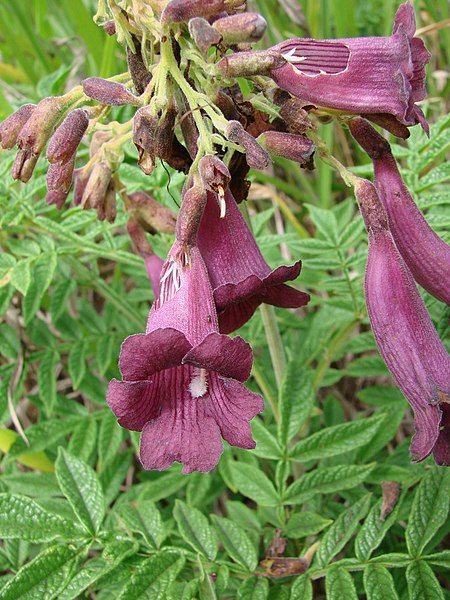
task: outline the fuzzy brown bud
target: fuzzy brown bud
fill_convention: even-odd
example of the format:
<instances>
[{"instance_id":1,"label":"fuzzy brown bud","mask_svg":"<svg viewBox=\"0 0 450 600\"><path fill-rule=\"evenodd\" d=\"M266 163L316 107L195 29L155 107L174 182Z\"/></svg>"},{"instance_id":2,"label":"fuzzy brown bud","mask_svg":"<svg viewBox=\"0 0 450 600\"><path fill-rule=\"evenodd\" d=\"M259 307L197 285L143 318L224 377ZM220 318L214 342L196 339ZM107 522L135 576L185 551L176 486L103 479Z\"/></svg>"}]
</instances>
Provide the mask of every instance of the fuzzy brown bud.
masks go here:
<instances>
[{"instance_id":1,"label":"fuzzy brown bud","mask_svg":"<svg viewBox=\"0 0 450 600\"><path fill-rule=\"evenodd\" d=\"M217 67L223 77L229 78L244 77L250 77L258 75L270 75L271 70L281 67L287 62L281 53L271 50L265 51L257 51L239 52L223 58L217 63Z\"/></svg>"},{"instance_id":2,"label":"fuzzy brown bud","mask_svg":"<svg viewBox=\"0 0 450 600\"><path fill-rule=\"evenodd\" d=\"M133 94L121 83L109 81L99 77L92 77L82 81L83 92L90 98L97 101L102 104L113 106L130 105L135 106L139 106L140 102L139 98Z\"/></svg>"},{"instance_id":3,"label":"fuzzy brown bud","mask_svg":"<svg viewBox=\"0 0 450 600\"><path fill-rule=\"evenodd\" d=\"M267 26L267 22L260 14L247 12L240 14L232 15L216 20L212 26L221 36L225 44L232 45L248 42L255 42L259 40L263 37Z\"/></svg>"},{"instance_id":4,"label":"fuzzy brown bud","mask_svg":"<svg viewBox=\"0 0 450 600\"><path fill-rule=\"evenodd\" d=\"M11 149L16 145L19 134L23 127L30 117L36 106L35 104L26 104L22 106L0 124L0 146L4 149Z\"/></svg>"},{"instance_id":5,"label":"fuzzy brown bud","mask_svg":"<svg viewBox=\"0 0 450 600\"><path fill-rule=\"evenodd\" d=\"M75 157L73 157L64 163L51 164L48 169L47 174L47 187L48 191L46 197L46 202L49 204L55 204L59 210L61 209L69 193L72 184L75 164Z\"/></svg>"},{"instance_id":6,"label":"fuzzy brown bud","mask_svg":"<svg viewBox=\"0 0 450 600\"><path fill-rule=\"evenodd\" d=\"M129 71L135 88L138 94L142 94L151 80L151 74L149 73L142 57L142 48L137 36L132 36L135 49L134 53L130 47L127 47L127 62Z\"/></svg>"},{"instance_id":7,"label":"fuzzy brown bud","mask_svg":"<svg viewBox=\"0 0 450 600\"><path fill-rule=\"evenodd\" d=\"M141 225L145 231L152 233L159 232L173 234L175 230L176 216L174 212L162 205L149 195L144 192L139 191L133 193L128 196L129 200L128 209L129 214Z\"/></svg>"},{"instance_id":8,"label":"fuzzy brown bud","mask_svg":"<svg viewBox=\"0 0 450 600\"><path fill-rule=\"evenodd\" d=\"M74 172L74 187L73 202L75 206L81 205L82 201L84 192L90 176L90 171L86 172L82 169L76 169Z\"/></svg>"},{"instance_id":9,"label":"fuzzy brown bud","mask_svg":"<svg viewBox=\"0 0 450 600\"><path fill-rule=\"evenodd\" d=\"M224 11L230 13L245 7L245 0L171 0L164 9L162 13L161 20L162 24L171 23L186 22L195 17L199 17L210 18L218 15Z\"/></svg>"},{"instance_id":10,"label":"fuzzy brown bud","mask_svg":"<svg viewBox=\"0 0 450 600\"><path fill-rule=\"evenodd\" d=\"M183 193L182 205L177 219L176 228L176 239L182 244L188 246L192 246L196 245L197 234L200 223L207 201L207 194L205 189L201 186L195 184Z\"/></svg>"},{"instance_id":11,"label":"fuzzy brown bud","mask_svg":"<svg viewBox=\"0 0 450 600\"><path fill-rule=\"evenodd\" d=\"M138 151L138 163L143 172L148 175L152 174L155 164L155 144L156 132L158 125L158 118L152 112L148 105L137 110L134 116L133 123L133 141Z\"/></svg>"},{"instance_id":12,"label":"fuzzy brown bud","mask_svg":"<svg viewBox=\"0 0 450 600\"><path fill-rule=\"evenodd\" d=\"M390 153L390 144L381 135L377 133L367 121L361 118L356 118L349 121L348 126L353 136L367 153L371 159L378 159L385 155Z\"/></svg>"},{"instance_id":13,"label":"fuzzy brown bud","mask_svg":"<svg viewBox=\"0 0 450 600\"><path fill-rule=\"evenodd\" d=\"M73 157L89 124L89 119L86 110L82 109L76 109L69 113L51 137L47 150L47 158L50 163L66 162Z\"/></svg>"},{"instance_id":14,"label":"fuzzy brown bud","mask_svg":"<svg viewBox=\"0 0 450 600\"><path fill-rule=\"evenodd\" d=\"M258 143L253 136L246 131L240 122L236 121L229 121L225 134L228 139L243 146L246 152L246 161L251 168L262 170L268 167L270 163L270 158L268 154Z\"/></svg>"},{"instance_id":15,"label":"fuzzy brown bud","mask_svg":"<svg viewBox=\"0 0 450 600\"><path fill-rule=\"evenodd\" d=\"M116 192L114 184L112 180L109 183L107 190L102 202L97 205L97 211L98 217L100 221L106 220L110 223L113 223L115 220L117 211L116 202Z\"/></svg>"},{"instance_id":16,"label":"fuzzy brown bud","mask_svg":"<svg viewBox=\"0 0 450 600\"><path fill-rule=\"evenodd\" d=\"M102 161L94 164L85 188L83 193L82 202L83 208L96 208L99 206L103 205L106 194L111 180L112 172L111 168L107 163Z\"/></svg>"},{"instance_id":17,"label":"fuzzy brown bud","mask_svg":"<svg viewBox=\"0 0 450 600\"><path fill-rule=\"evenodd\" d=\"M12 169L12 179L19 180L25 183L28 182L32 175L37 162L40 155L33 154L28 150L19 150L14 161Z\"/></svg>"},{"instance_id":18,"label":"fuzzy brown bud","mask_svg":"<svg viewBox=\"0 0 450 600\"><path fill-rule=\"evenodd\" d=\"M196 17L189 20L189 31L195 43L200 50L205 53L213 46L217 45L222 41L222 37L218 31L212 26L211 26L207 20L201 17Z\"/></svg>"},{"instance_id":19,"label":"fuzzy brown bud","mask_svg":"<svg viewBox=\"0 0 450 600\"><path fill-rule=\"evenodd\" d=\"M311 166L312 159L315 151L314 143L310 139L303 135L294 134L275 131L266 131L257 138L257 141L271 154L283 157L296 162L303 166Z\"/></svg>"},{"instance_id":20,"label":"fuzzy brown bud","mask_svg":"<svg viewBox=\"0 0 450 600\"><path fill-rule=\"evenodd\" d=\"M280 110L280 116L285 122L290 133L302 134L312 127L312 125L308 113L304 108L304 102L297 98L291 98L282 103Z\"/></svg>"}]
</instances>

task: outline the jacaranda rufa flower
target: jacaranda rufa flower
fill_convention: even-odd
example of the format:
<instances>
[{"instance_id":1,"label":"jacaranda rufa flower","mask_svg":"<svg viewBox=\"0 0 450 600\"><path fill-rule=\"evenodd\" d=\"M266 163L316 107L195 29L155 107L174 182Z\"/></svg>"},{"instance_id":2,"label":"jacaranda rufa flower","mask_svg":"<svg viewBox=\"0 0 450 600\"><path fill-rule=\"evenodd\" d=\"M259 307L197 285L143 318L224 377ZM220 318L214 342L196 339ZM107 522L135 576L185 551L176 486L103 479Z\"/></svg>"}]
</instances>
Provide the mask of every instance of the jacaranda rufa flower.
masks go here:
<instances>
[{"instance_id":1,"label":"jacaranda rufa flower","mask_svg":"<svg viewBox=\"0 0 450 600\"><path fill-rule=\"evenodd\" d=\"M389 37L376 37L324 40L298 38L285 41L271 49L283 55L287 63L271 71L272 78L283 89L317 107L350 114L385 114L390 115L404 125L413 125L420 122L425 129L427 125L422 112L415 103L425 98L425 66L431 57L421 40L413 37L415 33L415 20L413 6L407 1L399 7L394 21L393 34Z\"/></svg>"},{"instance_id":2,"label":"jacaranda rufa flower","mask_svg":"<svg viewBox=\"0 0 450 600\"><path fill-rule=\"evenodd\" d=\"M102 104L114 106L128 105L135 106L139 106L140 102L139 98L137 97L122 84L118 82L109 81L99 77L91 77L82 81L83 92L90 98Z\"/></svg>"},{"instance_id":3,"label":"jacaranda rufa flower","mask_svg":"<svg viewBox=\"0 0 450 600\"><path fill-rule=\"evenodd\" d=\"M375 186L388 215L390 229L398 249L417 282L433 296L450 305L450 246L443 241L431 228L414 201L403 181L395 160L388 143L371 125L362 119L355 119L349 123L350 130L355 138L369 155L373 161L375 177Z\"/></svg>"},{"instance_id":4,"label":"jacaranda rufa flower","mask_svg":"<svg viewBox=\"0 0 450 600\"><path fill-rule=\"evenodd\" d=\"M267 27L267 23L265 19L257 13L244 12L240 14L227 16L215 20L212 26L220 35L224 44L229 45L241 44L246 42L251 43L260 40L263 36Z\"/></svg>"},{"instance_id":5,"label":"jacaranda rufa flower","mask_svg":"<svg viewBox=\"0 0 450 600\"><path fill-rule=\"evenodd\" d=\"M260 144L271 154L283 157L296 162L303 167L312 169L314 167L313 158L315 147L314 143L305 135L301 135L283 132L269 130L261 134L257 139L258 143Z\"/></svg>"},{"instance_id":6,"label":"jacaranda rufa flower","mask_svg":"<svg viewBox=\"0 0 450 600\"><path fill-rule=\"evenodd\" d=\"M75 154L85 132L89 124L89 119L86 110L82 109L77 109L70 112L55 131L50 139L47 149L47 158L50 163L66 162L72 158Z\"/></svg>"},{"instance_id":7,"label":"jacaranda rufa flower","mask_svg":"<svg viewBox=\"0 0 450 600\"><path fill-rule=\"evenodd\" d=\"M414 411L415 432L410 449L414 461L424 460L435 449L441 463L449 443L450 428L440 429L444 410L448 410L450 399L450 358L435 329L409 270L397 249L393 238L389 230L387 216L373 185L362 179L356 191L369 236L369 249L365 280L366 303L373 332L381 355L400 388Z\"/></svg>"},{"instance_id":8,"label":"jacaranda rufa flower","mask_svg":"<svg viewBox=\"0 0 450 600\"><path fill-rule=\"evenodd\" d=\"M46 202L49 204L55 204L59 210L62 208L71 188L73 178L75 162L75 158L73 155L70 159L63 163L55 163L50 165L47 172L47 189Z\"/></svg>"},{"instance_id":9,"label":"jacaranda rufa flower","mask_svg":"<svg viewBox=\"0 0 450 600\"><path fill-rule=\"evenodd\" d=\"M161 20L162 24L180 22L186 22L195 17L201 17L208 18L216 16L224 12L232 13L237 9L243 8L246 0L170 0L167 4L162 12Z\"/></svg>"},{"instance_id":10,"label":"jacaranda rufa flower","mask_svg":"<svg viewBox=\"0 0 450 600\"><path fill-rule=\"evenodd\" d=\"M216 466L222 451L221 436L232 445L244 448L255 447L248 422L264 408L262 398L246 389L242 384L249 376L252 364L252 353L249 345L238 337L232 339L219 333L216 313L209 278L199 250L195 247L187 249L176 241L162 272L160 296L150 312L146 333L131 336L123 342L119 364L123 381L114 380L110 383L107 400L122 426L141 432L140 459L145 469L167 469L175 460L184 464L183 472L208 471Z\"/></svg>"},{"instance_id":11,"label":"jacaranda rufa flower","mask_svg":"<svg viewBox=\"0 0 450 600\"><path fill-rule=\"evenodd\" d=\"M36 106L35 104L26 104L22 106L2 122L0 124L0 146L4 149L11 149L16 145L19 134L23 127L30 117Z\"/></svg>"},{"instance_id":12,"label":"jacaranda rufa flower","mask_svg":"<svg viewBox=\"0 0 450 600\"><path fill-rule=\"evenodd\" d=\"M224 218L219 218L220 212L217 195L209 193L198 234L198 245L207 267L214 293L214 298L219 316L220 332L227 333L234 331L248 321L260 304L264 302L276 306L288 308L295 308L305 305L309 300L309 295L285 284L285 282L296 279L301 271L301 260L290 266L282 266L272 270L264 259L231 193L228 190L225 194L226 209Z\"/></svg>"}]
</instances>

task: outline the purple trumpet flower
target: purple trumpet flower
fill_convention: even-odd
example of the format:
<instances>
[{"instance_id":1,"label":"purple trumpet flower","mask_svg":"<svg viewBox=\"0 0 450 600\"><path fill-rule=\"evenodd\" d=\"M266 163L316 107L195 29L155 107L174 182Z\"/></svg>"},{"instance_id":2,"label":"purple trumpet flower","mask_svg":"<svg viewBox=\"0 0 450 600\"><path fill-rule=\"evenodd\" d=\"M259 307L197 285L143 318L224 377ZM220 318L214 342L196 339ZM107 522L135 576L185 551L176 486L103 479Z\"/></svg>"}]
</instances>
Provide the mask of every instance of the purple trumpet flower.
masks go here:
<instances>
[{"instance_id":1,"label":"purple trumpet flower","mask_svg":"<svg viewBox=\"0 0 450 600\"><path fill-rule=\"evenodd\" d=\"M398 251L388 226L387 217L373 184L365 180L360 180L356 193L369 235L369 249L365 280L366 303L374 335L381 355L414 412L415 433L410 448L413 461L421 461L434 451L438 464L449 464L450 432L448 425L441 430L444 411L448 422L448 410L450 399L450 358L435 329L409 270Z\"/></svg>"},{"instance_id":2,"label":"purple trumpet flower","mask_svg":"<svg viewBox=\"0 0 450 600\"><path fill-rule=\"evenodd\" d=\"M394 132L396 122L409 126L419 123L428 131L428 126L422 111L414 104L425 98L425 65L429 62L430 54L420 39L413 37L416 29L414 10L409 1L399 7L394 21L393 34L389 37L376 37L324 40L298 38L285 41L272 48L286 59L287 63L271 71L271 76L280 87L314 106L349 114L365 114L369 119L372 112L378 123L384 121L384 125ZM394 125L389 127L390 119Z\"/></svg>"},{"instance_id":3,"label":"purple trumpet flower","mask_svg":"<svg viewBox=\"0 0 450 600\"><path fill-rule=\"evenodd\" d=\"M228 190L225 194L226 209L224 218L219 218L219 205L217 195L209 192L198 234L198 245L207 267L214 293L214 298L219 316L220 332L227 333L236 330L248 321L262 302L285 308L297 308L308 303L309 295L285 284L285 282L296 279L301 271L301 260L290 266L281 266L273 271L266 263L231 193Z\"/></svg>"},{"instance_id":4,"label":"purple trumpet flower","mask_svg":"<svg viewBox=\"0 0 450 600\"><path fill-rule=\"evenodd\" d=\"M119 364L124 381L114 380L110 383L107 400L122 426L142 432L140 458L145 469L166 470L175 460L184 464L183 472L208 471L216 466L222 451L221 437L233 445L243 448L255 448L248 422L263 409L263 401L261 397L247 390L242 384L249 376L252 364L251 347L240 337L230 338L218 332L218 325L211 287L205 265L198 248L184 246L176 241L162 271L160 296L150 312L146 333L131 336L123 342Z\"/></svg>"},{"instance_id":5,"label":"purple trumpet flower","mask_svg":"<svg viewBox=\"0 0 450 600\"><path fill-rule=\"evenodd\" d=\"M349 126L353 136L373 160L375 177L375 186L388 215L390 229L398 249L417 282L431 294L440 300L450 305L450 246L443 241L430 227L405 186L388 142L368 123L361 118L350 122Z\"/></svg>"}]
</instances>

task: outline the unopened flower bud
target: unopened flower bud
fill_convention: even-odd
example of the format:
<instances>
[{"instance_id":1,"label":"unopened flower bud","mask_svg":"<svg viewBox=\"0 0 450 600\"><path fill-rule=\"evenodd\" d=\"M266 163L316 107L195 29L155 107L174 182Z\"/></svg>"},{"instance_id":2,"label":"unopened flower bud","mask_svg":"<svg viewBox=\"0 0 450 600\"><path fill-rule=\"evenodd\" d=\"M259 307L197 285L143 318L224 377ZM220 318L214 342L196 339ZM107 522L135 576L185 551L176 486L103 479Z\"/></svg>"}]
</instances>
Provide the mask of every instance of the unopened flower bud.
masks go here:
<instances>
[{"instance_id":1,"label":"unopened flower bud","mask_svg":"<svg viewBox=\"0 0 450 600\"><path fill-rule=\"evenodd\" d=\"M0 124L0 146L4 149L11 149L16 145L19 134L23 127L30 117L36 106L35 104L26 104L22 106Z\"/></svg>"},{"instance_id":2,"label":"unopened flower bud","mask_svg":"<svg viewBox=\"0 0 450 600\"><path fill-rule=\"evenodd\" d=\"M256 139L269 153L283 157L296 162L303 166L311 167L312 162L315 149L314 143L310 139L303 135L294 134L275 131L266 131Z\"/></svg>"},{"instance_id":3,"label":"unopened flower bud","mask_svg":"<svg viewBox=\"0 0 450 600\"><path fill-rule=\"evenodd\" d=\"M385 155L390 153L390 146L387 140L377 133L370 125L367 121L361 118L357 118L349 121L348 126L353 136L373 161Z\"/></svg>"},{"instance_id":4,"label":"unopened flower bud","mask_svg":"<svg viewBox=\"0 0 450 600\"><path fill-rule=\"evenodd\" d=\"M140 106L140 99L133 94L121 83L109 81L99 77L92 77L82 81L83 90L86 95L90 98L97 101L102 104L113 106L129 105L136 106Z\"/></svg>"},{"instance_id":5,"label":"unopened flower bud","mask_svg":"<svg viewBox=\"0 0 450 600\"><path fill-rule=\"evenodd\" d=\"M220 210L220 217L223 218L226 212L225 193L231 178L230 172L224 163L216 156L209 155L203 157L199 163L199 174L203 185L205 189L218 195Z\"/></svg>"},{"instance_id":6,"label":"unopened flower bud","mask_svg":"<svg viewBox=\"0 0 450 600\"><path fill-rule=\"evenodd\" d=\"M114 21L112 20L105 22L102 27L108 36L112 36L115 35L116 31L116 26Z\"/></svg>"},{"instance_id":7,"label":"unopened flower bud","mask_svg":"<svg viewBox=\"0 0 450 600\"><path fill-rule=\"evenodd\" d=\"M239 52L223 58L216 64L223 77L229 78L244 77L250 77L258 75L269 75L271 71L284 65L287 61L280 53L272 50L265 51L257 51Z\"/></svg>"},{"instance_id":8,"label":"unopened flower bud","mask_svg":"<svg viewBox=\"0 0 450 600\"><path fill-rule=\"evenodd\" d=\"M155 140L158 123L158 119L153 113L149 105L138 109L135 114L133 120L133 141L138 151L138 163L143 172L148 175L152 174L155 164Z\"/></svg>"},{"instance_id":9,"label":"unopened flower bud","mask_svg":"<svg viewBox=\"0 0 450 600\"><path fill-rule=\"evenodd\" d=\"M236 121L229 121L225 134L228 139L243 146L246 152L246 159L249 166L256 169L262 170L268 167L270 163L270 158L267 152L258 143L253 136L246 131L240 122Z\"/></svg>"},{"instance_id":10,"label":"unopened flower bud","mask_svg":"<svg viewBox=\"0 0 450 600\"><path fill-rule=\"evenodd\" d=\"M382 229L389 230L387 215L373 184L367 180L362 178L359 178L355 186L355 194L358 201L367 231Z\"/></svg>"},{"instance_id":11,"label":"unopened flower bud","mask_svg":"<svg viewBox=\"0 0 450 600\"><path fill-rule=\"evenodd\" d=\"M82 109L77 109L70 112L56 130L50 140L47 150L47 159L52 163L65 162L73 157L89 124L89 119L86 110Z\"/></svg>"},{"instance_id":12,"label":"unopened flower bud","mask_svg":"<svg viewBox=\"0 0 450 600\"><path fill-rule=\"evenodd\" d=\"M56 163L50 165L47 171L47 187L48 191L46 197L47 204L55 204L59 210L61 209L69 193L72 184L75 164L75 157L73 157L64 163Z\"/></svg>"},{"instance_id":13,"label":"unopened flower bud","mask_svg":"<svg viewBox=\"0 0 450 600\"><path fill-rule=\"evenodd\" d=\"M239 120L240 116L235 103L232 97L227 93L225 91L219 90L216 95L214 102L216 106L220 109L224 116L228 120Z\"/></svg>"},{"instance_id":14,"label":"unopened flower bud","mask_svg":"<svg viewBox=\"0 0 450 600\"><path fill-rule=\"evenodd\" d=\"M410 131L407 126L400 122L397 118L390 114L386 113L372 113L368 114L362 114L361 116L366 119L371 121L376 124L385 129L391 133L395 136L403 139L407 139L410 135Z\"/></svg>"},{"instance_id":15,"label":"unopened flower bud","mask_svg":"<svg viewBox=\"0 0 450 600\"><path fill-rule=\"evenodd\" d=\"M195 17L201 17L208 18L216 16L224 11L230 13L238 9L245 7L245 0L171 0L164 9L162 13L161 20L163 24L169 23L186 22Z\"/></svg>"},{"instance_id":16,"label":"unopened flower bud","mask_svg":"<svg viewBox=\"0 0 450 600\"><path fill-rule=\"evenodd\" d=\"M129 71L135 88L138 94L142 94L151 80L151 74L149 73L142 57L142 48L137 36L132 36L135 49L135 52L127 45L127 62Z\"/></svg>"},{"instance_id":17,"label":"unopened flower bud","mask_svg":"<svg viewBox=\"0 0 450 600\"><path fill-rule=\"evenodd\" d=\"M245 13L233 15L218 19L213 24L213 28L222 36L224 44L231 45L239 44L245 42L255 42L259 40L263 37L267 26L267 22L260 14L246 12Z\"/></svg>"},{"instance_id":18,"label":"unopened flower bud","mask_svg":"<svg viewBox=\"0 0 450 600\"><path fill-rule=\"evenodd\" d=\"M178 216L176 226L176 239L184 246L196 246L197 234L200 223L207 201L207 192L203 187L196 183L183 193L182 204Z\"/></svg>"},{"instance_id":19,"label":"unopened flower bud","mask_svg":"<svg viewBox=\"0 0 450 600\"><path fill-rule=\"evenodd\" d=\"M128 196L129 202L128 210L133 219L137 221L145 231L152 233L160 232L173 234L175 230L176 216L174 212L162 205L149 195L144 192L139 191L133 193Z\"/></svg>"},{"instance_id":20,"label":"unopened flower bud","mask_svg":"<svg viewBox=\"0 0 450 600\"><path fill-rule=\"evenodd\" d=\"M90 171L86 173L84 169L80 168L75 170L73 179L74 181L74 187L73 202L75 206L81 205L82 201L84 192L90 176Z\"/></svg>"},{"instance_id":21,"label":"unopened flower bud","mask_svg":"<svg viewBox=\"0 0 450 600\"><path fill-rule=\"evenodd\" d=\"M218 31L212 26L211 26L207 20L201 17L196 17L189 20L189 30L190 34L198 48L205 54L212 46L218 45L221 41L222 37Z\"/></svg>"},{"instance_id":22,"label":"unopened flower bud","mask_svg":"<svg viewBox=\"0 0 450 600\"><path fill-rule=\"evenodd\" d=\"M29 150L19 150L14 161L12 169L12 179L19 180L25 183L28 182L32 175L37 162L39 157L40 156L29 152Z\"/></svg>"},{"instance_id":23,"label":"unopened flower bud","mask_svg":"<svg viewBox=\"0 0 450 600\"><path fill-rule=\"evenodd\" d=\"M103 131L99 130L94 133L91 139L89 149L89 153L90 159L99 151L103 144L108 143L111 139L111 133L107 131Z\"/></svg>"},{"instance_id":24,"label":"unopened flower bud","mask_svg":"<svg viewBox=\"0 0 450 600\"><path fill-rule=\"evenodd\" d=\"M83 208L96 208L99 206L103 205L106 194L111 180L112 172L111 168L108 163L102 161L94 164L85 188L83 193L82 202Z\"/></svg>"},{"instance_id":25,"label":"unopened flower bud","mask_svg":"<svg viewBox=\"0 0 450 600\"><path fill-rule=\"evenodd\" d=\"M308 112L304 108L304 102L297 98L291 98L282 103L280 110L280 116L285 122L290 133L302 134L312 127L312 124L309 118Z\"/></svg>"},{"instance_id":26,"label":"unopened flower bud","mask_svg":"<svg viewBox=\"0 0 450 600\"><path fill-rule=\"evenodd\" d=\"M102 202L97 205L97 211L98 217L100 221L106 220L110 223L113 223L116 217L117 210L116 203L116 192L114 184L112 180L109 183L107 190Z\"/></svg>"}]
</instances>

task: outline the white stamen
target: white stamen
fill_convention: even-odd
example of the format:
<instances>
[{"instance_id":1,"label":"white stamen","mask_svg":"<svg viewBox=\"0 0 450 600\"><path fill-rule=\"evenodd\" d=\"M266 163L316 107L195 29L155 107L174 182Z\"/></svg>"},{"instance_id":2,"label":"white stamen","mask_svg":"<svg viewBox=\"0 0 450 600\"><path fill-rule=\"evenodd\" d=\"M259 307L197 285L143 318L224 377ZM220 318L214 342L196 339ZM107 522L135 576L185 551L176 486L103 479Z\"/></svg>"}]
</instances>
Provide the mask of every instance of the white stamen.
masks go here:
<instances>
[{"instance_id":1,"label":"white stamen","mask_svg":"<svg viewBox=\"0 0 450 600\"><path fill-rule=\"evenodd\" d=\"M226 213L226 204L224 196L224 190L222 186L218 186L218 193L220 212L220 217L221 219L225 217Z\"/></svg>"},{"instance_id":2,"label":"white stamen","mask_svg":"<svg viewBox=\"0 0 450 600\"><path fill-rule=\"evenodd\" d=\"M292 63L299 63L304 62L308 58L304 56L296 56L295 53L297 50L296 48L292 48L291 50L281 55L289 62Z\"/></svg>"},{"instance_id":3,"label":"white stamen","mask_svg":"<svg viewBox=\"0 0 450 600\"><path fill-rule=\"evenodd\" d=\"M191 396L195 399L204 396L207 392L208 388L207 373L206 369L200 368L196 372L189 385L189 389Z\"/></svg>"}]
</instances>

